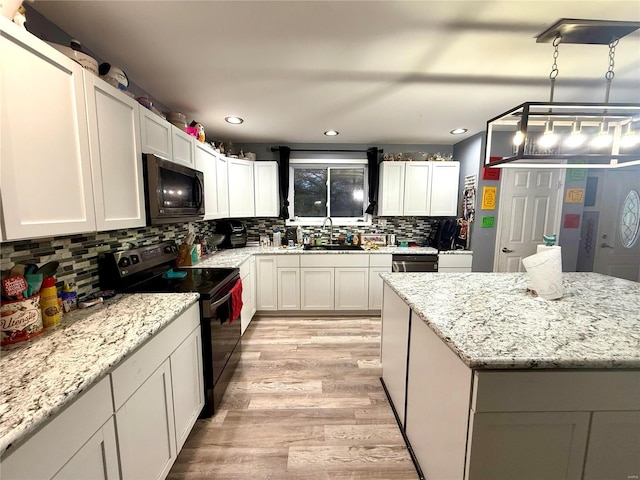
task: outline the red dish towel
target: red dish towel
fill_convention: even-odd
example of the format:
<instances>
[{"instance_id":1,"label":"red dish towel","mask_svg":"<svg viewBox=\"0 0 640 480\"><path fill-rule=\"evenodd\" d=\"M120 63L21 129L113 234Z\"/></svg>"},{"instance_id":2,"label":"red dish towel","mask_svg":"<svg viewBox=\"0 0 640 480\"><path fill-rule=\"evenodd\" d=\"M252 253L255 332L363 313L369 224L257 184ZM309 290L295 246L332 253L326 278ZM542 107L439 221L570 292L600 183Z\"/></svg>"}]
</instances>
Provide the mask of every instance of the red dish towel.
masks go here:
<instances>
[{"instance_id":1,"label":"red dish towel","mask_svg":"<svg viewBox=\"0 0 640 480\"><path fill-rule=\"evenodd\" d=\"M230 292L231 296L231 314L229 324L230 324L236 319L240 316L243 305L242 298L242 283L241 279L238 279L235 285L231 288Z\"/></svg>"}]
</instances>

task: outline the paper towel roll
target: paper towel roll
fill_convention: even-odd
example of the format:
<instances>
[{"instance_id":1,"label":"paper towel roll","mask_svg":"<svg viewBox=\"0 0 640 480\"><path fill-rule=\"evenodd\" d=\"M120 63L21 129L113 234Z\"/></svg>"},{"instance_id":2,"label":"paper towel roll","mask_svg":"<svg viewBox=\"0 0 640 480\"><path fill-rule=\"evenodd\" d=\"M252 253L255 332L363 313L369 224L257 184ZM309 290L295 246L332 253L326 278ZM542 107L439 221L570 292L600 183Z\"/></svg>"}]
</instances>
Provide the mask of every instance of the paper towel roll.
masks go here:
<instances>
[{"instance_id":1,"label":"paper towel roll","mask_svg":"<svg viewBox=\"0 0 640 480\"><path fill-rule=\"evenodd\" d=\"M544 299L549 300L561 298L563 294L561 247L557 246L547 247L544 245L538 245L539 253L522 259L523 264L528 273L529 279L529 283L539 296Z\"/></svg>"}]
</instances>

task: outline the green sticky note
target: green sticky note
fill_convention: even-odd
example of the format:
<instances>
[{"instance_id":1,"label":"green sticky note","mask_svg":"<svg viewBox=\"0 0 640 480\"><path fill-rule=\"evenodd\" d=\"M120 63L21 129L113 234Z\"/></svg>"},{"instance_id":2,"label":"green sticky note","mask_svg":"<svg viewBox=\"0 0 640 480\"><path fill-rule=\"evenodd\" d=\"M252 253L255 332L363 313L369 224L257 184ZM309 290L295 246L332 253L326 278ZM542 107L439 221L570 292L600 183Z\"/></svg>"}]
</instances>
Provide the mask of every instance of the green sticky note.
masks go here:
<instances>
[{"instance_id":1,"label":"green sticky note","mask_svg":"<svg viewBox=\"0 0 640 480\"><path fill-rule=\"evenodd\" d=\"M587 169L579 168L575 169L567 169L568 171L568 180L573 181L580 181L586 179Z\"/></svg>"},{"instance_id":2,"label":"green sticky note","mask_svg":"<svg viewBox=\"0 0 640 480\"><path fill-rule=\"evenodd\" d=\"M495 217L493 216L484 216L486 217L482 217L482 228L492 228L494 227Z\"/></svg>"}]
</instances>

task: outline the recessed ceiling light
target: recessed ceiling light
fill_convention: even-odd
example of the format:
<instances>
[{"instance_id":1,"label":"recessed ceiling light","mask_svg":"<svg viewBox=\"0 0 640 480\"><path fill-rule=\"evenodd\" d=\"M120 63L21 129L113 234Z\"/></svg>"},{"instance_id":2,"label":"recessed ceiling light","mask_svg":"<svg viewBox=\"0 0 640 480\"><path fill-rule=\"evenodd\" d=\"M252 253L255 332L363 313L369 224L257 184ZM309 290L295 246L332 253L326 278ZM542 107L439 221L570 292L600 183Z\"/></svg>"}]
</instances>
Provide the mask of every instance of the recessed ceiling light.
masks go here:
<instances>
[{"instance_id":1,"label":"recessed ceiling light","mask_svg":"<svg viewBox=\"0 0 640 480\"><path fill-rule=\"evenodd\" d=\"M329 130L324 132L324 135L329 136L336 136L340 133L337 131L333 130Z\"/></svg>"},{"instance_id":2,"label":"recessed ceiling light","mask_svg":"<svg viewBox=\"0 0 640 480\"><path fill-rule=\"evenodd\" d=\"M449 132L454 135L458 135L463 134L467 132L467 129L465 128L458 128L451 131Z\"/></svg>"},{"instance_id":3,"label":"recessed ceiling light","mask_svg":"<svg viewBox=\"0 0 640 480\"><path fill-rule=\"evenodd\" d=\"M240 124L244 122L244 121L242 118L234 116L227 116L229 117L225 117L225 121L232 124Z\"/></svg>"}]
</instances>

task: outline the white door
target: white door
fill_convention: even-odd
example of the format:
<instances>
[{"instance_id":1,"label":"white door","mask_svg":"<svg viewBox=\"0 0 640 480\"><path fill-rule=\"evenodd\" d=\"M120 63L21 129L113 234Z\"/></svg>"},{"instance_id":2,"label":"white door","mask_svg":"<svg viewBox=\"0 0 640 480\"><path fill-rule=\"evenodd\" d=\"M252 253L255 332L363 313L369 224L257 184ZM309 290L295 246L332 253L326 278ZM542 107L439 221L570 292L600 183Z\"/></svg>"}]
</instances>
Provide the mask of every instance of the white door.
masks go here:
<instances>
[{"instance_id":1,"label":"white door","mask_svg":"<svg viewBox=\"0 0 640 480\"><path fill-rule=\"evenodd\" d=\"M22 29L12 29L11 33L3 31L0 36L0 185L4 218L5 240L72 234L96 230L89 156L89 144L82 67L75 62Z\"/></svg>"},{"instance_id":2,"label":"white door","mask_svg":"<svg viewBox=\"0 0 640 480\"><path fill-rule=\"evenodd\" d=\"M503 169L500 187L500 196L494 267L494 272L515 272L524 271L521 259L536 253L537 245L544 243L542 236L559 232L565 169ZM490 216L489 210L482 213Z\"/></svg>"},{"instance_id":3,"label":"white door","mask_svg":"<svg viewBox=\"0 0 640 480\"><path fill-rule=\"evenodd\" d=\"M154 154L172 161L173 155L171 132L172 125L161 117L141 105L139 106L140 120L141 148L143 153L147 153Z\"/></svg>"},{"instance_id":4,"label":"white door","mask_svg":"<svg viewBox=\"0 0 640 480\"><path fill-rule=\"evenodd\" d=\"M431 162L417 161L419 162L410 162L406 163L404 189L404 215L409 216L427 216L431 214L430 206L431 198L430 189L431 191Z\"/></svg>"},{"instance_id":5,"label":"white door","mask_svg":"<svg viewBox=\"0 0 640 480\"><path fill-rule=\"evenodd\" d=\"M378 216L396 216L403 215L404 203L404 192L405 168L406 162L383 162L380 166L380 175Z\"/></svg>"},{"instance_id":6,"label":"white door","mask_svg":"<svg viewBox=\"0 0 640 480\"><path fill-rule=\"evenodd\" d=\"M194 137L188 134L174 125L171 125L172 149L173 155L172 160L177 163L193 168L195 164L194 158L195 156L195 141Z\"/></svg>"},{"instance_id":7,"label":"white door","mask_svg":"<svg viewBox=\"0 0 640 480\"><path fill-rule=\"evenodd\" d=\"M301 300L301 310L334 310L334 268L300 268L301 282L300 292Z\"/></svg>"},{"instance_id":8,"label":"white door","mask_svg":"<svg viewBox=\"0 0 640 480\"><path fill-rule=\"evenodd\" d=\"M218 218L217 172L217 166L216 157L202 142L196 142L195 157L195 169L204 173L204 197L205 211L204 220L208 220Z\"/></svg>"},{"instance_id":9,"label":"white door","mask_svg":"<svg viewBox=\"0 0 640 480\"><path fill-rule=\"evenodd\" d=\"M204 394L201 332L199 325L170 356L171 377L174 409L174 419L176 435L176 451L180 451L188 436L204 405Z\"/></svg>"},{"instance_id":10,"label":"white door","mask_svg":"<svg viewBox=\"0 0 640 480\"><path fill-rule=\"evenodd\" d=\"M268 310L273 311L278 309L277 272L275 256L265 256L259 255L256 259L256 306L257 310Z\"/></svg>"},{"instance_id":11,"label":"white door","mask_svg":"<svg viewBox=\"0 0 640 480\"><path fill-rule=\"evenodd\" d=\"M369 284L369 268L335 268L334 274L335 276L335 310L367 310L369 303Z\"/></svg>"},{"instance_id":12,"label":"white door","mask_svg":"<svg viewBox=\"0 0 640 480\"><path fill-rule=\"evenodd\" d=\"M277 162L254 162L255 202L255 217L277 217L279 213L279 191Z\"/></svg>"},{"instance_id":13,"label":"white door","mask_svg":"<svg viewBox=\"0 0 640 480\"><path fill-rule=\"evenodd\" d=\"M459 202L459 178L460 162L434 162L432 166L431 178L430 201L430 216L456 216Z\"/></svg>"},{"instance_id":14,"label":"white door","mask_svg":"<svg viewBox=\"0 0 640 480\"><path fill-rule=\"evenodd\" d=\"M96 221L97 231L145 226L146 221L145 216L143 174L139 125L139 103L89 72L85 71L84 75L90 145Z\"/></svg>"},{"instance_id":15,"label":"white door","mask_svg":"<svg viewBox=\"0 0 640 480\"><path fill-rule=\"evenodd\" d=\"M216 163L216 172L218 211L216 218L229 218L229 200L228 165L228 159L223 156L217 156Z\"/></svg>"},{"instance_id":16,"label":"white door","mask_svg":"<svg viewBox=\"0 0 640 480\"><path fill-rule=\"evenodd\" d=\"M606 170L601 199L598 232L595 249L594 272L637 281L640 277L640 243L639 239L640 211L640 170L619 169L621 170Z\"/></svg>"},{"instance_id":17,"label":"white door","mask_svg":"<svg viewBox=\"0 0 640 480\"><path fill-rule=\"evenodd\" d=\"M116 423L121 465L122 477L126 479L137 479L160 480L166 477L176 458L176 444L169 360L163 363L123 405L116 413Z\"/></svg>"},{"instance_id":18,"label":"white door","mask_svg":"<svg viewBox=\"0 0 640 480\"><path fill-rule=\"evenodd\" d=\"M228 166L229 192L229 213L231 217L238 217L243 218L255 216L254 191L254 177L253 162L237 159L230 159Z\"/></svg>"},{"instance_id":19,"label":"white door","mask_svg":"<svg viewBox=\"0 0 640 480\"><path fill-rule=\"evenodd\" d=\"M288 268L277 268L278 280L277 288L278 292L278 310L300 310L300 269L296 267L292 267Z\"/></svg>"}]
</instances>

